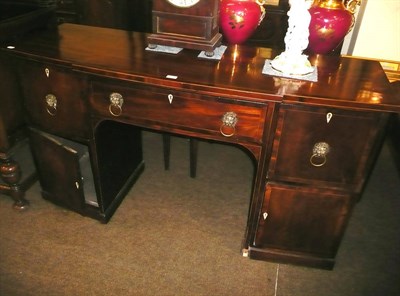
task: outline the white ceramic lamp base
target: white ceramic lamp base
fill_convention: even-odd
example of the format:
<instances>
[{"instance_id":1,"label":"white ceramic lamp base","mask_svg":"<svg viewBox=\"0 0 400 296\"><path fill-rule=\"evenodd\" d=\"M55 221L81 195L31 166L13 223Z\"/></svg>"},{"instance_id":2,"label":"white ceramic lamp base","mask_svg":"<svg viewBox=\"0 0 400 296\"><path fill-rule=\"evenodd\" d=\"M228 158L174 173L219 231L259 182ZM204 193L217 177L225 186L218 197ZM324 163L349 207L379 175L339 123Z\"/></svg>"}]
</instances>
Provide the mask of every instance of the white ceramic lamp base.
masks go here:
<instances>
[{"instance_id":1,"label":"white ceramic lamp base","mask_svg":"<svg viewBox=\"0 0 400 296\"><path fill-rule=\"evenodd\" d=\"M304 0L289 0L290 6L288 13L288 29L284 39L285 43L285 51L278 56L271 62L271 66L276 70L288 75L305 75L311 73L314 69L308 60L307 56L302 53L307 48L308 44L309 30L309 26L311 19L310 13L308 11L309 4Z\"/></svg>"},{"instance_id":2,"label":"white ceramic lamp base","mask_svg":"<svg viewBox=\"0 0 400 296\"><path fill-rule=\"evenodd\" d=\"M290 55L286 53L288 52L284 52L273 60L271 61L271 65L274 69L279 71L287 75L306 75L313 72L314 68L309 61L307 55Z\"/></svg>"}]
</instances>

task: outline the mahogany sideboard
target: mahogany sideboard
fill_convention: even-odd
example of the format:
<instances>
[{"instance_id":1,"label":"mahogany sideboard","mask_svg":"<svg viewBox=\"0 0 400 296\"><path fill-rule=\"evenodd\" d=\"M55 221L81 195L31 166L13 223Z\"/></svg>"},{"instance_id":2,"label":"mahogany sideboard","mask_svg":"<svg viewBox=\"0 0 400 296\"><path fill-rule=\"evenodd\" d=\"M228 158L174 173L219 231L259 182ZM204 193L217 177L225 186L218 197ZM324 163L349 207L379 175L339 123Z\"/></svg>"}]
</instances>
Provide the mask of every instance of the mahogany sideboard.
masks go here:
<instances>
[{"instance_id":1,"label":"mahogany sideboard","mask_svg":"<svg viewBox=\"0 0 400 296\"><path fill-rule=\"evenodd\" d=\"M24 111L29 128L31 147L38 172L43 198L105 223L109 220L128 191L144 168L142 153L141 130L145 128L238 145L245 149L254 162L253 188L249 201L248 221L242 244L242 254L250 258L330 269L334 266L335 256L353 209L360 197L380 148L390 113L400 113L400 102L392 90L379 62L345 57L312 56L309 60L318 68L318 82L282 78L263 74L262 70L266 59L272 59L277 53L267 48L247 46L229 46L220 60L198 59L198 51L184 50L176 55L146 51L146 34L106 28L99 28L73 24L62 24L57 28L36 32L23 40L1 46L0 54L14 65L10 70L14 72L23 100Z\"/></svg>"}]
</instances>

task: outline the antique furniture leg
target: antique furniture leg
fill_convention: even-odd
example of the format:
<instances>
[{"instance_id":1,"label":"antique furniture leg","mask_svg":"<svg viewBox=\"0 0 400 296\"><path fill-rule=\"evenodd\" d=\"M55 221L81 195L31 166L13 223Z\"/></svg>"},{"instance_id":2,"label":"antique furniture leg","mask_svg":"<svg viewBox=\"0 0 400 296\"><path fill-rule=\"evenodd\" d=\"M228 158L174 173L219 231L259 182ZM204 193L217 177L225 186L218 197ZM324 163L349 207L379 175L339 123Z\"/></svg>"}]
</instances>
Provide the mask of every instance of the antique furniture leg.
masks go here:
<instances>
[{"instance_id":1,"label":"antique furniture leg","mask_svg":"<svg viewBox=\"0 0 400 296\"><path fill-rule=\"evenodd\" d=\"M189 138L190 145L190 150L189 154L190 158L190 177L194 178L196 177L197 163L197 158L198 140L193 138ZM166 134L162 134L163 140L163 146L164 162L164 166L165 170L169 170L170 158L170 135Z\"/></svg>"},{"instance_id":2,"label":"antique furniture leg","mask_svg":"<svg viewBox=\"0 0 400 296\"><path fill-rule=\"evenodd\" d=\"M190 143L190 176L191 178L195 178L196 177L197 163L197 154L198 144L198 140L193 138L191 138L189 139Z\"/></svg>"},{"instance_id":3,"label":"antique furniture leg","mask_svg":"<svg viewBox=\"0 0 400 296\"><path fill-rule=\"evenodd\" d=\"M1 155L0 160L1 161L0 166L0 175L2 179L9 187L3 189L8 189L8 194L14 199L14 203L13 208L17 210L23 210L28 209L29 203L24 197L24 192L19 185L21 180L21 170L19 164L10 157Z\"/></svg>"},{"instance_id":4,"label":"antique furniture leg","mask_svg":"<svg viewBox=\"0 0 400 296\"><path fill-rule=\"evenodd\" d=\"M162 136L163 140L163 144L164 162L164 166L165 170L169 170L169 166L170 160L169 162L170 156L170 136L166 134L163 134Z\"/></svg>"},{"instance_id":5,"label":"antique furniture leg","mask_svg":"<svg viewBox=\"0 0 400 296\"><path fill-rule=\"evenodd\" d=\"M400 114L393 114L391 117L391 122L389 130L390 148L393 155L398 172L400 173ZM400 97L400 80L397 80L393 82L392 81L391 85L395 93Z\"/></svg>"}]
</instances>

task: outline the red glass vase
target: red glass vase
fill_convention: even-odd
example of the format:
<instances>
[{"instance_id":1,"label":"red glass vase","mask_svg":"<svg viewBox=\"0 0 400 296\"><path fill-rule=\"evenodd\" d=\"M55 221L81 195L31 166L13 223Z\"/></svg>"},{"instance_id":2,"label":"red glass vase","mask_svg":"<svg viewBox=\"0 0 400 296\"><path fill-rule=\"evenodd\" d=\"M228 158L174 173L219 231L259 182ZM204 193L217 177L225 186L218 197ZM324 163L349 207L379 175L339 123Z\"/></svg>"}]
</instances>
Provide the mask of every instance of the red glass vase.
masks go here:
<instances>
[{"instance_id":1,"label":"red glass vase","mask_svg":"<svg viewBox=\"0 0 400 296\"><path fill-rule=\"evenodd\" d=\"M263 1L251 0L220 0L220 27L225 40L231 44L240 44L246 41L254 32L263 19L265 14L265 11L262 5Z\"/></svg>"},{"instance_id":2,"label":"red glass vase","mask_svg":"<svg viewBox=\"0 0 400 296\"><path fill-rule=\"evenodd\" d=\"M343 40L352 27L354 20L353 13L346 9L346 8L341 0L315 0L309 10L311 17L311 21L309 27L309 40L308 51L312 53L321 54L327 54L336 48Z\"/></svg>"}]
</instances>

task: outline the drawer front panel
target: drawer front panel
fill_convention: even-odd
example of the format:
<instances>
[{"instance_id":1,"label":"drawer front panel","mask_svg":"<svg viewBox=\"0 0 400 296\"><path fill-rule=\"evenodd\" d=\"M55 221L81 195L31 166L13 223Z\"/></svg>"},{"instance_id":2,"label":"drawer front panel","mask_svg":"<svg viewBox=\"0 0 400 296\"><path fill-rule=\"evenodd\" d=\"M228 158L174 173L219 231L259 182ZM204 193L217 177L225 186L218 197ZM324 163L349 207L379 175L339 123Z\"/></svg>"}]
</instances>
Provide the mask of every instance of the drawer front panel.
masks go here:
<instances>
[{"instance_id":1,"label":"drawer front panel","mask_svg":"<svg viewBox=\"0 0 400 296\"><path fill-rule=\"evenodd\" d=\"M269 173L269 177L276 180L314 184L318 183L336 187L354 189L358 190L364 180L365 172L368 167L371 153L379 132L386 121L386 117L376 112L355 112L344 110L314 107L284 106L280 110L277 130L273 146L273 151Z\"/></svg>"},{"instance_id":2,"label":"drawer front panel","mask_svg":"<svg viewBox=\"0 0 400 296\"><path fill-rule=\"evenodd\" d=\"M173 129L182 129L205 133L235 140L239 138L260 143L267 110L267 105L236 101L235 104L231 104L226 100L195 94L160 88L138 85L134 88L120 85L105 85L95 81L90 100L94 113L98 116L128 121L139 124L145 122L147 126L151 125L156 128L161 125ZM113 105L110 100L111 93L118 93L123 100L120 106Z\"/></svg>"},{"instance_id":3,"label":"drawer front panel","mask_svg":"<svg viewBox=\"0 0 400 296\"><path fill-rule=\"evenodd\" d=\"M30 123L35 126L50 133L56 134L60 136L71 137L87 138L89 133L89 126L88 121L85 116L87 109L83 93L86 89L85 83L85 79L69 72L63 69L32 62L23 64L19 67L20 71L20 76L25 105Z\"/></svg>"}]
</instances>

